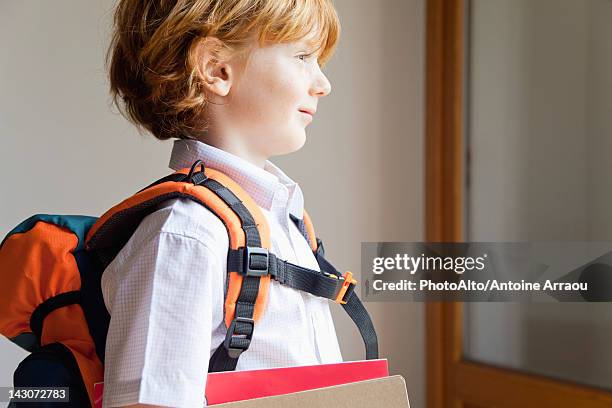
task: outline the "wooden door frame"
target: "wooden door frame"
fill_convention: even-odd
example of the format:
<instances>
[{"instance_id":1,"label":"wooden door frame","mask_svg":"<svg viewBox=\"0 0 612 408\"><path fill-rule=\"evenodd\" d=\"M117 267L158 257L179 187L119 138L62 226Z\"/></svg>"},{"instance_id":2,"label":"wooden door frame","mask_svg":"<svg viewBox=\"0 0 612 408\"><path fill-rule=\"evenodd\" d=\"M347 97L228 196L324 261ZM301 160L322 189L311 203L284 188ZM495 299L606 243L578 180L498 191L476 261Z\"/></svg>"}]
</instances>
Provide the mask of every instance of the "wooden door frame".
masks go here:
<instances>
[{"instance_id":1,"label":"wooden door frame","mask_svg":"<svg viewBox=\"0 0 612 408\"><path fill-rule=\"evenodd\" d=\"M425 201L426 240L430 242L457 242L462 240L463 202L463 64L463 35L464 1L428 0L426 8L426 85L425 152L426 158L425 181L426 188ZM460 333L455 325L460 320L461 304L454 302L429 302L425 304L426 349L426 396L428 408L451 407L454 393L452 385L454 377L450 375L460 358Z\"/></svg>"},{"instance_id":2,"label":"wooden door frame","mask_svg":"<svg viewBox=\"0 0 612 408\"><path fill-rule=\"evenodd\" d=\"M463 240L464 198L464 100L464 58L466 47L466 7L468 0L427 0L426 13L426 51L425 186L426 240L432 242L458 242ZM426 331L426 396L428 408L458 408L468 405L509 408L526 407L556 408L573 407L603 408L612 406L612 392L521 372L468 361L462 359L462 304L457 302L430 302L425 305Z\"/></svg>"}]
</instances>

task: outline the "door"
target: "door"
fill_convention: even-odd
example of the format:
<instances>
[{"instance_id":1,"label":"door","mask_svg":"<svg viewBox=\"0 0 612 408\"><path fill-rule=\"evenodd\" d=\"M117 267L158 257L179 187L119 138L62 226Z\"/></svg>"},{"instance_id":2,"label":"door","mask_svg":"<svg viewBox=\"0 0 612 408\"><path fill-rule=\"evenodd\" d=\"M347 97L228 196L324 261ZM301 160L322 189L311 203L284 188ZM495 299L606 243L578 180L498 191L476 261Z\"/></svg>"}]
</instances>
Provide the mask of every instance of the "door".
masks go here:
<instances>
[{"instance_id":1,"label":"door","mask_svg":"<svg viewBox=\"0 0 612 408\"><path fill-rule=\"evenodd\" d=\"M575 1L571 0L429 0L427 5L426 160L426 217L428 241L612 241L612 161L608 158L612 149L612 26L612 0ZM427 355L427 407L612 407L612 303L554 303L538 304L438 302L426 305Z\"/></svg>"}]
</instances>

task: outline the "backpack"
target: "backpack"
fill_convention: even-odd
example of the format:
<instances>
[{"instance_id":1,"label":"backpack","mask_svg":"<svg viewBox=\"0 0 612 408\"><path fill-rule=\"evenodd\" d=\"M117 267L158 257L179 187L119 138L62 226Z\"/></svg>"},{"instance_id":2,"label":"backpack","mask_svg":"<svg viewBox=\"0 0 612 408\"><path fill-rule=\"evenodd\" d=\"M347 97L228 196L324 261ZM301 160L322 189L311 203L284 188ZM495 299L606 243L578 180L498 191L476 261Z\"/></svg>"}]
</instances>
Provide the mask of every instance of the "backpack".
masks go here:
<instances>
[{"instance_id":1,"label":"backpack","mask_svg":"<svg viewBox=\"0 0 612 408\"><path fill-rule=\"evenodd\" d=\"M14 387L68 387L71 407L93 406L93 383L103 381L105 345L110 316L104 304L101 288L101 274L127 242L142 220L163 202L177 197L190 199L206 207L222 220L228 232L230 245L227 263L227 282L224 310L227 335L210 358L209 372L234 370L241 354L248 350L257 322L265 311L268 287L272 279L286 286L332 300L342 305L357 326L365 344L366 359L378 359L377 336L370 317L354 290L356 283L350 272L342 274L325 259L322 241L316 237L311 220L305 210L303 219L291 218L309 244L322 271L311 270L280 259L268 251L270 244L269 229L265 218L251 197L236 183L223 173L206 167L198 159L193 165L160 179L113 207L99 218L77 215L33 215L9 232L0 245L0 270L2 285L0 299L0 333L30 353L18 366L14 373Z\"/></svg>"}]
</instances>

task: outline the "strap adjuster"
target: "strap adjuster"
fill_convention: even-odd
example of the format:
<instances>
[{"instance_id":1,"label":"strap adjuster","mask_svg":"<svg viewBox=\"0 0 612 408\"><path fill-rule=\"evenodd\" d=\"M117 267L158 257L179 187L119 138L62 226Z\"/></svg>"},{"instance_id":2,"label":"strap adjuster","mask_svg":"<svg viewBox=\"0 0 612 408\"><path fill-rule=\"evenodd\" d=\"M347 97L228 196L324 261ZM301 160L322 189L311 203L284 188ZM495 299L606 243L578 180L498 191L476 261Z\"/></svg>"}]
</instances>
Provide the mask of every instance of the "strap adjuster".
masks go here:
<instances>
[{"instance_id":1,"label":"strap adjuster","mask_svg":"<svg viewBox=\"0 0 612 408\"><path fill-rule=\"evenodd\" d=\"M263 277L269 274L270 259L268 249L257 247L250 247L246 246L244 253L245 255L244 262L243 275L248 276Z\"/></svg>"},{"instance_id":2,"label":"strap adjuster","mask_svg":"<svg viewBox=\"0 0 612 408\"><path fill-rule=\"evenodd\" d=\"M353 286L353 287L357 284L357 280L353 279L353 275L351 271L347 271L343 276L343 282L341 287L334 301L335 302L341 304L346 304L348 300L345 300L345 296L350 287Z\"/></svg>"},{"instance_id":3,"label":"strap adjuster","mask_svg":"<svg viewBox=\"0 0 612 408\"><path fill-rule=\"evenodd\" d=\"M223 345L228 352L229 357L236 359L245 351L249 348L254 329L255 322L253 318L239 317L235 317L232 322L227 332ZM239 323L244 323L250 325L250 328L246 330L246 333L236 333L236 329Z\"/></svg>"}]
</instances>

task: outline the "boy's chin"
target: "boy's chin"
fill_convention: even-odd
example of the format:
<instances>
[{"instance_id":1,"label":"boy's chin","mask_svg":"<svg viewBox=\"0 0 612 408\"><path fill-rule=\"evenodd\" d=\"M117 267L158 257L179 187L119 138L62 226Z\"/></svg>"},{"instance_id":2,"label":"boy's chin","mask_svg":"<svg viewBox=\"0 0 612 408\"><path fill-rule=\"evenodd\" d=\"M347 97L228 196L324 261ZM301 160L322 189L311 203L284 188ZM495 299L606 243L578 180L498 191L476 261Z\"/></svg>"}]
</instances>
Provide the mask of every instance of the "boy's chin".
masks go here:
<instances>
[{"instance_id":1,"label":"boy's chin","mask_svg":"<svg viewBox=\"0 0 612 408\"><path fill-rule=\"evenodd\" d=\"M281 145L277 146L276 152L273 154L274 156L290 154L299 150L304 146L306 139L306 135L303 129L301 131L297 132L283 141L286 142Z\"/></svg>"}]
</instances>

